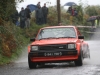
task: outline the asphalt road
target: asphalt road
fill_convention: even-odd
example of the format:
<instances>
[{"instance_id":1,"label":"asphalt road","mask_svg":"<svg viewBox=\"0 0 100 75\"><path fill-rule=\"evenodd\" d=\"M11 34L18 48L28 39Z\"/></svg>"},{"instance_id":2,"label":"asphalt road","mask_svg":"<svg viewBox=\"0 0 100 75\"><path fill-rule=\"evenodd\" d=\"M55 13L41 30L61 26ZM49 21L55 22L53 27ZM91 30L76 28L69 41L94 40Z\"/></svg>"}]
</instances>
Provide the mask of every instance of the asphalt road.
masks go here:
<instances>
[{"instance_id":1,"label":"asphalt road","mask_svg":"<svg viewBox=\"0 0 100 75\"><path fill-rule=\"evenodd\" d=\"M74 66L74 64L72 63L59 63L53 64L55 63L49 64L44 65L46 66L41 66L36 69L31 69L31 71L28 67L27 58L27 51L26 47L23 53L19 59L15 61L14 62L14 63L3 66L0 66L0 75L100 75L100 40L96 40L98 41L86 41L89 43L90 49L90 54L91 58L90 59L86 59L82 62L84 63L83 66L79 67Z\"/></svg>"}]
</instances>

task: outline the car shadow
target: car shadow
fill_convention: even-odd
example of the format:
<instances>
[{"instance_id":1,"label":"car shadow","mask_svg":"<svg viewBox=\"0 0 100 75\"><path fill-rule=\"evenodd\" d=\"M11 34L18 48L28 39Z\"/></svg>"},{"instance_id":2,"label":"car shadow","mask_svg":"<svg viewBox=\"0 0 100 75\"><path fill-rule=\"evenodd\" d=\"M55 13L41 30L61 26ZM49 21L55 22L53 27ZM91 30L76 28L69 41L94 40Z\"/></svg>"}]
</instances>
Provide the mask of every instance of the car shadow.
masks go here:
<instances>
[{"instance_id":1,"label":"car shadow","mask_svg":"<svg viewBox=\"0 0 100 75\"><path fill-rule=\"evenodd\" d=\"M37 69L46 69L55 68L57 68L55 69L60 68L73 67L75 67L75 64L72 62L68 63L46 63L45 65L41 65L37 66Z\"/></svg>"}]
</instances>

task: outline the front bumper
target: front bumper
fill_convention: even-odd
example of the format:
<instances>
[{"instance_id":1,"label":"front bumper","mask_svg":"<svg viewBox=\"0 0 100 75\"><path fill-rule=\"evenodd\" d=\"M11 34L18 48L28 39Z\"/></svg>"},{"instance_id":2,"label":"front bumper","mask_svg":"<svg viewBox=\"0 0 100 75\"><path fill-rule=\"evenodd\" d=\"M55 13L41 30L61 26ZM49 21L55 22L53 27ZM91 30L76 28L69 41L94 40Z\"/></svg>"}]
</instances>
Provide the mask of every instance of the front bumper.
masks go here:
<instances>
[{"instance_id":1,"label":"front bumper","mask_svg":"<svg viewBox=\"0 0 100 75\"><path fill-rule=\"evenodd\" d=\"M31 61L36 62L52 62L65 61L73 61L78 59L78 51L76 50L66 50L68 51L64 50L60 50L62 51L39 51L29 52L29 59L30 57Z\"/></svg>"}]
</instances>

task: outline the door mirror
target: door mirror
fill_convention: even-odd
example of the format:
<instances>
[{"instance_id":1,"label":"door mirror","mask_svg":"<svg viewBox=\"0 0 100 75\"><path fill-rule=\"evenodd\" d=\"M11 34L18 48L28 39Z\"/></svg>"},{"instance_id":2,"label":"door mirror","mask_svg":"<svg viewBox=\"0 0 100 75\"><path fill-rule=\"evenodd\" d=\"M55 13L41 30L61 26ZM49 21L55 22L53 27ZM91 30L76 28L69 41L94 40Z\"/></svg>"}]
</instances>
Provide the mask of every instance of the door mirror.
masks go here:
<instances>
[{"instance_id":1,"label":"door mirror","mask_svg":"<svg viewBox=\"0 0 100 75\"><path fill-rule=\"evenodd\" d=\"M31 38L30 40L31 42L35 41L35 38Z\"/></svg>"},{"instance_id":2,"label":"door mirror","mask_svg":"<svg viewBox=\"0 0 100 75\"><path fill-rule=\"evenodd\" d=\"M78 39L84 39L84 36L80 35L82 36L78 36Z\"/></svg>"}]
</instances>

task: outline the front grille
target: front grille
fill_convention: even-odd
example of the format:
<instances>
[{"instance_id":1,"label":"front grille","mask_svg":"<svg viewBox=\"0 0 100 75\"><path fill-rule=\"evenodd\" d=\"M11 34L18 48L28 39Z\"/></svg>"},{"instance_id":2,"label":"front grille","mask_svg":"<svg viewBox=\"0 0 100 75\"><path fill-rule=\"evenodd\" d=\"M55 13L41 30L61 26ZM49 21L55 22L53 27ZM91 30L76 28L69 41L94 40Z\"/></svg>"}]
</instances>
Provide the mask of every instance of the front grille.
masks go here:
<instances>
[{"instance_id":1,"label":"front grille","mask_svg":"<svg viewBox=\"0 0 100 75\"><path fill-rule=\"evenodd\" d=\"M64 50L68 47L67 46L66 44L62 45L49 45L43 46L39 46L39 50Z\"/></svg>"}]
</instances>

